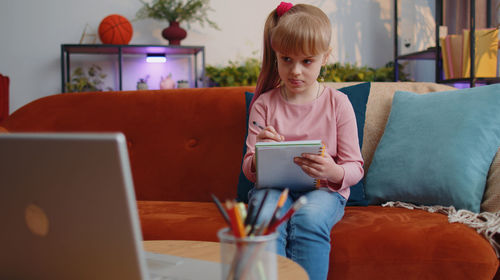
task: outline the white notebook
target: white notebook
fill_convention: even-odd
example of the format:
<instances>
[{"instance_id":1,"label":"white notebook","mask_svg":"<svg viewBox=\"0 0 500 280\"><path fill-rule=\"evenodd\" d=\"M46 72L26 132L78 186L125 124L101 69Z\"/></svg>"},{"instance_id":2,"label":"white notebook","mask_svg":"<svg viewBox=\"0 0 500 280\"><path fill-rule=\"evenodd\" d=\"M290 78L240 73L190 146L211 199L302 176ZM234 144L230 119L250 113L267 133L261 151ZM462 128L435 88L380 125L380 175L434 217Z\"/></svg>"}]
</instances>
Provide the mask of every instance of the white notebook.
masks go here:
<instances>
[{"instance_id":1,"label":"white notebook","mask_svg":"<svg viewBox=\"0 0 500 280\"><path fill-rule=\"evenodd\" d=\"M299 157L304 153L324 154L324 147L320 140L306 140L304 141L263 142L256 143L256 173L257 177L256 186L259 188L287 188L300 191L314 189L317 183L315 179L306 174L293 160L295 157Z\"/></svg>"}]
</instances>

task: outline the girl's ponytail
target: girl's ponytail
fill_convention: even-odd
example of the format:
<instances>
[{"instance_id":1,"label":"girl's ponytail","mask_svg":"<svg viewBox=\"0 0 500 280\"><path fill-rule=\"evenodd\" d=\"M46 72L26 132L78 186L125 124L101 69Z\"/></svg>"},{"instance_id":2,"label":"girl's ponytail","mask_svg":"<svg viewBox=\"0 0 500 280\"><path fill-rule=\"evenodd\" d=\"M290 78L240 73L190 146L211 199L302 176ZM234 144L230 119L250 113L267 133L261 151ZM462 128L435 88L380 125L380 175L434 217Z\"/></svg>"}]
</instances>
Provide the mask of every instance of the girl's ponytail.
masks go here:
<instances>
[{"instance_id":1,"label":"girl's ponytail","mask_svg":"<svg viewBox=\"0 0 500 280\"><path fill-rule=\"evenodd\" d=\"M272 48L271 39L271 30L275 27L277 23L279 18L275 10L273 10L268 17L265 24L264 28L264 32L263 43L264 41L263 55L261 71L257 80L257 83L255 93L250 105L250 109L254 102L262 93L274 88L278 86L280 82L277 66L277 60L275 52Z\"/></svg>"}]
</instances>

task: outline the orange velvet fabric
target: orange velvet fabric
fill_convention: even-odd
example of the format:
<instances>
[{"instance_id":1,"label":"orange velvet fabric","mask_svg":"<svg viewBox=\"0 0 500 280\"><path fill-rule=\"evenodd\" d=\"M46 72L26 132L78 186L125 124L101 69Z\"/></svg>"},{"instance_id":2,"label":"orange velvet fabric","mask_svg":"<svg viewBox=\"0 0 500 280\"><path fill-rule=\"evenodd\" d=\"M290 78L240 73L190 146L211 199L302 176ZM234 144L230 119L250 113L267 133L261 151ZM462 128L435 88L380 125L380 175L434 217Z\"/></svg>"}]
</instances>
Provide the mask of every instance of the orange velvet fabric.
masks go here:
<instances>
[{"instance_id":1,"label":"orange velvet fabric","mask_svg":"<svg viewBox=\"0 0 500 280\"><path fill-rule=\"evenodd\" d=\"M358 280L373 279L469 279L492 279L498 267L498 261L494 251L489 243L472 229L462 224L456 223L450 224L445 215L418 210L411 210L400 208L386 208L379 206L370 206L366 207L347 207L344 218L331 231L332 244L329 279L354 279ZM213 203L195 202L163 202L139 201L138 205L144 240L159 240L166 239L218 241L216 233L220 229L227 226Z\"/></svg>"},{"instance_id":2,"label":"orange velvet fabric","mask_svg":"<svg viewBox=\"0 0 500 280\"><path fill-rule=\"evenodd\" d=\"M22 107L12 114L2 125L11 132L22 131L39 132L46 131L69 132L110 132L119 131L124 133L128 142L128 147L137 199L143 200L194 201L211 201L211 192L223 199L236 196L238 177L240 170L244 139L246 131L246 115L245 90L252 90L252 87L206 88L120 92L74 93L53 95L35 101Z\"/></svg>"},{"instance_id":3,"label":"orange velvet fabric","mask_svg":"<svg viewBox=\"0 0 500 280\"><path fill-rule=\"evenodd\" d=\"M370 206L366 207L347 207L344 218L332 229L332 246L329 279L476 279L492 279L498 267L498 260L494 251L488 241L481 236L473 229L463 224L457 223L449 223L445 215L419 210L412 210L401 208L387 208L379 206Z\"/></svg>"},{"instance_id":4,"label":"orange velvet fabric","mask_svg":"<svg viewBox=\"0 0 500 280\"><path fill-rule=\"evenodd\" d=\"M246 122L245 91L253 91L252 87L232 88L214 88L119 92L59 94L37 100L20 108L5 120L0 125L10 132L106 132L119 131L124 133L127 139L143 235L145 240L176 239L217 241L216 232L226 224L209 196L212 192L222 200L235 197L243 150ZM462 224L449 224L445 215L416 210L370 206L366 207L347 207L344 218L333 228L329 279L492 279L498 267L498 260L493 249L486 240L472 229Z\"/></svg>"},{"instance_id":5,"label":"orange velvet fabric","mask_svg":"<svg viewBox=\"0 0 500 280\"><path fill-rule=\"evenodd\" d=\"M213 202L182 202L160 201L138 201L138 210L141 222L142 231L144 240L190 240L213 241L218 241L217 235L217 231L227 225Z\"/></svg>"}]
</instances>

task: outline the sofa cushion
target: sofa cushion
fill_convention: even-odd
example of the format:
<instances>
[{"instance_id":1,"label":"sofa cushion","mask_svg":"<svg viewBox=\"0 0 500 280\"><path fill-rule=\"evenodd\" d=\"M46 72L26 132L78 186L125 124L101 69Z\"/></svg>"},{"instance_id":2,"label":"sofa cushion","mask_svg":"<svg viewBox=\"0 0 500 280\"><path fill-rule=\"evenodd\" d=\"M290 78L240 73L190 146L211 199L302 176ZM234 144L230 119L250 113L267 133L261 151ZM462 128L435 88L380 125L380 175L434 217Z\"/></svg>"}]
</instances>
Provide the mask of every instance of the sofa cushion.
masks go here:
<instances>
[{"instance_id":1,"label":"sofa cushion","mask_svg":"<svg viewBox=\"0 0 500 280\"><path fill-rule=\"evenodd\" d=\"M183 240L218 241L217 235L217 231L224 227L228 227L214 203L208 202L186 202L164 201L137 201L139 217L140 217L143 239L146 240Z\"/></svg>"},{"instance_id":2,"label":"sofa cushion","mask_svg":"<svg viewBox=\"0 0 500 280\"><path fill-rule=\"evenodd\" d=\"M329 279L401 279L402 275L408 275L410 279L492 279L499 264L493 249L487 241L472 229L462 224L456 223L450 224L445 215L419 210L410 210L402 208L386 208L378 206L359 207L353 206L346 208L344 217L334 227L331 233L332 245ZM138 208L144 240L197 240L218 242L217 231L227 225L217 209L214 203L192 202L138 201Z\"/></svg>"},{"instance_id":3,"label":"sofa cushion","mask_svg":"<svg viewBox=\"0 0 500 280\"><path fill-rule=\"evenodd\" d=\"M394 93L397 90L408 91L423 94L440 91L455 90L455 88L445 84L440 84L425 82L372 82L366 110L366 119L364 129L362 152L364 162L365 176L370 166L377 145L382 137L389 115ZM495 212L500 211L500 147L490 168L487 181L481 209L482 211ZM340 88L357 84L360 82L353 82L331 83L324 83L331 88Z\"/></svg>"},{"instance_id":4,"label":"sofa cushion","mask_svg":"<svg viewBox=\"0 0 500 280\"><path fill-rule=\"evenodd\" d=\"M469 89L419 95L408 92L396 92L387 126L375 153L372 164L366 177L366 193L372 203L377 204L392 200L427 205L455 206L457 208L479 212L489 169L500 142L500 127L497 122L500 118L500 94L500 84Z\"/></svg>"},{"instance_id":5,"label":"sofa cushion","mask_svg":"<svg viewBox=\"0 0 500 280\"><path fill-rule=\"evenodd\" d=\"M353 107L355 113L357 126L358 135L358 139L360 147L362 150L364 125L365 123L366 106L370 92L371 83L368 82L346 87L337 89L347 95ZM350 187L350 195L347 204L349 206L366 206L368 202L365 197L364 184L363 180L361 180L356 184Z\"/></svg>"},{"instance_id":6,"label":"sofa cushion","mask_svg":"<svg viewBox=\"0 0 500 280\"><path fill-rule=\"evenodd\" d=\"M248 180L241 168L238 181L237 192L237 201L248 203L248 193L255 184L249 180ZM241 166L242 167L244 155L246 154L247 148L246 144L246 140L248 133L249 110L249 108L252 98L253 100L254 93L246 91L245 93L246 107L246 120L245 124L246 124L245 142L243 142L243 150L242 157Z\"/></svg>"},{"instance_id":7,"label":"sofa cushion","mask_svg":"<svg viewBox=\"0 0 500 280\"><path fill-rule=\"evenodd\" d=\"M414 210L376 206L366 207L347 207L343 219L335 225L332 231L332 246L329 279L492 279L499 264L494 250L486 239L481 236L473 229L459 223L449 223L445 215L419 210Z\"/></svg>"},{"instance_id":8,"label":"sofa cushion","mask_svg":"<svg viewBox=\"0 0 500 280\"><path fill-rule=\"evenodd\" d=\"M444 84L440 84L425 82L371 82L370 87L370 92L366 107L366 114L363 137L362 155L364 162L363 167L366 175L372 160L375 149L379 142L383 134L389 115L394 93L398 90L408 91L418 93L424 93L451 90L456 89ZM343 87L352 86L361 82L345 82L339 83L333 82L329 82L324 85L338 89Z\"/></svg>"},{"instance_id":9,"label":"sofa cushion","mask_svg":"<svg viewBox=\"0 0 500 280\"><path fill-rule=\"evenodd\" d=\"M487 182L482 204L481 205L481 210L489 212L496 212L500 211L500 146L497 151L496 155L490 168L488 175Z\"/></svg>"}]
</instances>

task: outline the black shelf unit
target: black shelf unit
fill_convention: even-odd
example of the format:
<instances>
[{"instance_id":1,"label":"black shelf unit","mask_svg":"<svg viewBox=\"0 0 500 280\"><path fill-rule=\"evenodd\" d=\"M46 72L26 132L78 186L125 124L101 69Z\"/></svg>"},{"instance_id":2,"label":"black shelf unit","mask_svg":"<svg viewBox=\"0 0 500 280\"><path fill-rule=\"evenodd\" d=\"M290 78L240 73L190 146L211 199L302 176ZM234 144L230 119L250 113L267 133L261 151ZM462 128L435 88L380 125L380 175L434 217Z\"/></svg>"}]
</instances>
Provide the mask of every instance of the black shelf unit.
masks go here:
<instances>
[{"instance_id":1,"label":"black shelf unit","mask_svg":"<svg viewBox=\"0 0 500 280\"><path fill-rule=\"evenodd\" d=\"M438 83L451 83L468 82L471 88L478 82L490 84L491 83L500 83L500 78L489 78L475 77L475 71L474 67L475 63L475 14L476 0L470 0L470 20L469 24L470 28L470 57L471 61L470 74L470 78L454 79L442 79L442 72L443 68L442 63L441 50L439 44L439 40L440 36L439 31L439 26L443 25L443 0L435 0L435 20L436 24L435 31L435 38L436 46L434 46L422 51L401 55L398 54L398 0L394 0L394 81L399 81L399 60L435 60L435 81ZM487 12L486 23L487 27L491 27L491 15L490 10L491 4L491 0L486 1Z\"/></svg>"},{"instance_id":2,"label":"black shelf unit","mask_svg":"<svg viewBox=\"0 0 500 280\"><path fill-rule=\"evenodd\" d=\"M122 45L100 44L61 44L61 82L62 92L65 93L65 85L70 79L70 60L71 54L94 54L117 55L118 65L118 70L119 90L123 90L122 85L123 63L123 55L140 54L163 54L167 56L194 56L194 83L195 87L205 86L205 50L204 46L181 46L159 45ZM202 70L201 75L198 75L198 55L201 54L201 60Z\"/></svg>"}]
</instances>

